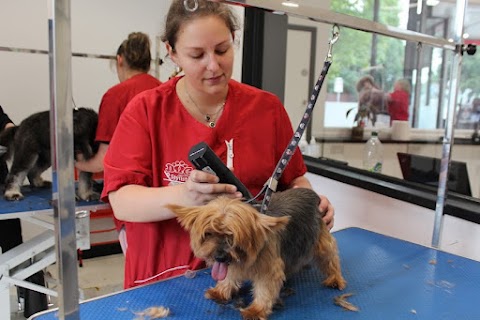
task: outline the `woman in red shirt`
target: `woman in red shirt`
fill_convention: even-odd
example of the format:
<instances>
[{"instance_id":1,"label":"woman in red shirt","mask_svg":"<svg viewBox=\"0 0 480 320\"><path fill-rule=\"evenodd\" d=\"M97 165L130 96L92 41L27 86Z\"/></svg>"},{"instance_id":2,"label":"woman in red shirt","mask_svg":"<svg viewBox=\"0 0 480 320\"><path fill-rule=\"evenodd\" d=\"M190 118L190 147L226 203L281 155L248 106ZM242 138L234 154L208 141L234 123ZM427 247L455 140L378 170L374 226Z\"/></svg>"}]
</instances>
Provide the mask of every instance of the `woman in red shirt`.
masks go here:
<instances>
[{"instance_id":1,"label":"woman in red shirt","mask_svg":"<svg viewBox=\"0 0 480 320\"><path fill-rule=\"evenodd\" d=\"M407 79L400 79L395 82L394 87L394 91L390 93L387 97L387 101L388 111L390 115L390 121L396 120L409 121L409 106L411 86Z\"/></svg>"},{"instance_id":2,"label":"woman in red shirt","mask_svg":"<svg viewBox=\"0 0 480 320\"><path fill-rule=\"evenodd\" d=\"M117 218L131 222L126 225L128 246L125 265L125 288L132 287L204 267L204 263L193 255L188 234L177 222L173 213L165 208L165 204L202 205L221 195L240 198L242 194L232 185L218 183L218 177L202 171L195 170L188 160L188 152L192 146L202 141L208 144L227 166L234 168L235 174L255 196L269 178L293 134L289 119L284 107L275 95L235 81L231 79L234 54L234 34L238 27L237 21L227 5L200 0L197 10L192 12L185 9L183 0L174 0L167 16L164 40L170 57L184 72L184 77L176 77L156 88L137 95L129 104L122 115L105 158L105 182L102 199L109 201ZM306 168L299 150L292 157L279 182L279 189L298 187L312 187L305 176ZM324 197L320 209L327 212L325 220L331 226L333 222L333 208Z\"/></svg>"},{"instance_id":3,"label":"woman in red shirt","mask_svg":"<svg viewBox=\"0 0 480 320\"><path fill-rule=\"evenodd\" d=\"M112 87L103 95L99 109L99 115L95 141L99 144L99 149L95 156L87 161L78 161L74 164L79 171L98 173L103 171L103 161L114 132L122 113L130 100L139 93L149 89L155 88L161 84L159 80L148 74L151 64L151 57L150 40L147 34L139 32L134 32L129 34L127 39L122 42L117 51L116 58L116 67L118 78L120 83ZM122 249L125 253L127 245L124 230L124 223L116 219L115 220L116 227L119 232L119 238ZM111 210L107 210L112 215Z\"/></svg>"}]
</instances>

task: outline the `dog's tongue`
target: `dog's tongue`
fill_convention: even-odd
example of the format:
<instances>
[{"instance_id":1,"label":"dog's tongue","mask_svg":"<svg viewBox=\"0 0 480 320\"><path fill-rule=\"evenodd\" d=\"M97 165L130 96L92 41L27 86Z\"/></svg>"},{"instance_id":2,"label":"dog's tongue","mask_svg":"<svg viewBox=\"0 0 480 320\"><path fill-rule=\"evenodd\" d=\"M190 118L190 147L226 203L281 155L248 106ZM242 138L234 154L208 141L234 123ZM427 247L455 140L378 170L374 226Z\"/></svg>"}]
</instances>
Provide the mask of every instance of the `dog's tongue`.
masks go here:
<instances>
[{"instance_id":1,"label":"dog's tongue","mask_svg":"<svg viewBox=\"0 0 480 320\"><path fill-rule=\"evenodd\" d=\"M211 273L212 277L215 281L220 281L226 278L228 267L226 263L214 262Z\"/></svg>"}]
</instances>

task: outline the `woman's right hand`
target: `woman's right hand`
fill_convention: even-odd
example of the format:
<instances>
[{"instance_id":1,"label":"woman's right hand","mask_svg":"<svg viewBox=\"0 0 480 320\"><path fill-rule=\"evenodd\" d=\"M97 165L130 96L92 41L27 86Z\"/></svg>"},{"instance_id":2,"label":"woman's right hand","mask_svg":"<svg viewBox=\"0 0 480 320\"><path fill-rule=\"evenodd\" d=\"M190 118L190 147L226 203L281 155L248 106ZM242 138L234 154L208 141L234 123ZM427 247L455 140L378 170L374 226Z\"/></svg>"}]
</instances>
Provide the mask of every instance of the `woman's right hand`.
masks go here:
<instances>
[{"instance_id":1,"label":"woman's right hand","mask_svg":"<svg viewBox=\"0 0 480 320\"><path fill-rule=\"evenodd\" d=\"M236 186L229 184L219 183L219 178L215 175L199 170L193 170L190 174L186 182L183 184L187 193L186 195L191 205L203 205L218 197L223 195L232 198L242 198L242 194L237 190Z\"/></svg>"}]
</instances>

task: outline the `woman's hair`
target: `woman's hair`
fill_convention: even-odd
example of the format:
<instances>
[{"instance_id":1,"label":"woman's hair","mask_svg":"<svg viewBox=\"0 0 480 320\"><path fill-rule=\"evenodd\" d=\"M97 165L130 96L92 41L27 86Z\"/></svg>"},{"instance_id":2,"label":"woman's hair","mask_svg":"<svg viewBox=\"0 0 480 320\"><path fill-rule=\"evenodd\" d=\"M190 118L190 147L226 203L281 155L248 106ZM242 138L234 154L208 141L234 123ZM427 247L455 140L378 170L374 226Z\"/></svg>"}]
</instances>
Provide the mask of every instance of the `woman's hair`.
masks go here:
<instances>
[{"instance_id":1,"label":"woman's hair","mask_svg":"<svg viewBox=\"0 0 480 320\"><path fill-rule=\"evenodd\" d=\"M396 81L396 85L397 85L404 91L410 93L411 91L411 86L410 82L406 79L400 79Z\"/></svg>"},{"instance_id":2,"label":"woman's hair","mask_svg":"<svg viewBox=\"0 0 480 320\"><path fill-rule=\"evenodd\" d=\"M184 0L173 0L167 15L166 20L164 33L160 39L164 42L168 42L174 51L175 50L175 46L180 28L185 24L199 17L216 16L223 20L230 31L232 33L239 29L239 26L237 18L227 5L206 0L198 0L198 7L193 11L188 11L185 7ZM193 5L193 1L187 0L187 5Z\"/></svg>"},{"instance_id":3,"label":"woman's hair","mask_svg":"<svg viewBox=\"0 0 480 320\"><path fill-rule=\"evenodd\" d=\"M122 42L117 51L117 55L123 56L126 62L131 69L147 72L150 70L151 59L150 44L150 40L147 34L140 32L134 32L129 34L127 39Z\"/></svg>"}]
</instances>

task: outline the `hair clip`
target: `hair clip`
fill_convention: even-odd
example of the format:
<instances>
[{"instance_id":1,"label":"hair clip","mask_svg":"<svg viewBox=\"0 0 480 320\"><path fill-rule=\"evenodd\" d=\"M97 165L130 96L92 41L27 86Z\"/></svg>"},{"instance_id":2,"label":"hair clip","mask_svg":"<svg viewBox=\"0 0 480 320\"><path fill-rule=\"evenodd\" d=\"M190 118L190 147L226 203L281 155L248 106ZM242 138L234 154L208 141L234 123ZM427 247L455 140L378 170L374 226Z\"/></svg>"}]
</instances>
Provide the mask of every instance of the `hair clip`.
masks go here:
<instances>
[{"instance_id":1,"label":"hair clip","mask_svg":"<svg viewBox=\"0 0 480 320\"><path fill-rule=\"evenodd\" d=\"M184 0L183 4L184 4L185 9L190 12L193 12L197 10L199 5L198 0ZM190 6L190 5L193 1L193 6Z\"/></svg>"}]
</instances>

